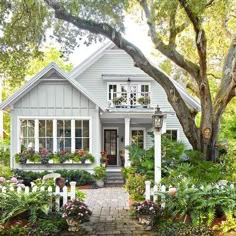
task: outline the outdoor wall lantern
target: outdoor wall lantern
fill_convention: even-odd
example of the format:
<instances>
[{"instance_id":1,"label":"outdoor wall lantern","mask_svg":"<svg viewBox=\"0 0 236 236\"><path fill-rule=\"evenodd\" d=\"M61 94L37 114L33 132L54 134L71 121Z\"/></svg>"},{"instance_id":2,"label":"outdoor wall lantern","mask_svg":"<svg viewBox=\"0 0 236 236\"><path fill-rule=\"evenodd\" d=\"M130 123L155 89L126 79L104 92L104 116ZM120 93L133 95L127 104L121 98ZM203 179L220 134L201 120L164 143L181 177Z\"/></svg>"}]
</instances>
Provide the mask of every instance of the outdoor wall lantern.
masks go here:
<instances>
[{"instance_id":1,"label":"outdoor wall lantern","mask_svg":"<svg viewBox=\"0 0 236 236\"><path fill-rule=\"evenodd\" d=\"M161 130L163 125L164 115L160 110L160 107L157 105L154 115L152 117L153 128L158 131L160 131Z\"/></svg>"}]
</instances>

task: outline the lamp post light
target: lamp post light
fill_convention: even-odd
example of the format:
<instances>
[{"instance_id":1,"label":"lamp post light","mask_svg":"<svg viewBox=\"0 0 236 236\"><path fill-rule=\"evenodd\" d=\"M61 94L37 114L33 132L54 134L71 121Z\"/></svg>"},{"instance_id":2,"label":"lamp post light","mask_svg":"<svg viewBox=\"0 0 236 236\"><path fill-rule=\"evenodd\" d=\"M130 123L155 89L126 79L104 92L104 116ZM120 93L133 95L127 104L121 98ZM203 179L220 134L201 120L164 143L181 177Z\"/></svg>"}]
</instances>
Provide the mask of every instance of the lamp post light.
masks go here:
<instances>
[{"instance_id":1,"label":"lamp post light","mask_svg":"<svg viewBox=\"0 0 236 236\"><path fill-rule=\"evenodd\" d=\"M163 122L164 118L164 114L160 111L160 107L157 105L154 115L152 116L152 120L154 131L154 156L155 154L154 163L154 183L156 184L160 184L161 178L161 137Z\"/></svg>"}]
</instances>

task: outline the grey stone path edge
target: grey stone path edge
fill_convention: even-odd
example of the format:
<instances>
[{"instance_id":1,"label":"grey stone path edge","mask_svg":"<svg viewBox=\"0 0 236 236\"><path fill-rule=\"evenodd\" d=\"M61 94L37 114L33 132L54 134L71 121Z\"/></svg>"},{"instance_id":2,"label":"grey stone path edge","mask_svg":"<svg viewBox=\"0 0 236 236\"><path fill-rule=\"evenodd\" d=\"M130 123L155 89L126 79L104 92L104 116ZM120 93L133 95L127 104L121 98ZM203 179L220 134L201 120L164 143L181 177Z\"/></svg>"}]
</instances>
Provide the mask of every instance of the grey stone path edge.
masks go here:
<instances>
[{"instance_id":1,"label":"grey stone path edge","mask_svg":"<svg viewBox=\"0 0 236 236\"><path fill-rule=\"evenodd\" d=\"M83 190L87 195L85 203L87 204L90 210L92 210L93 214L91 217L90 222L85 223L81 225L81 231L76 233L64 234L65 235L87 235L91 236L104 235L122 235L127 236L131 235L140 236L151 236L155 234L149 231L145 231L142 226L137 223L129 214L128 194L126 192L123 187L108 187L110 188L91 189L87 190Z\"/></svg>"}]
</instances>

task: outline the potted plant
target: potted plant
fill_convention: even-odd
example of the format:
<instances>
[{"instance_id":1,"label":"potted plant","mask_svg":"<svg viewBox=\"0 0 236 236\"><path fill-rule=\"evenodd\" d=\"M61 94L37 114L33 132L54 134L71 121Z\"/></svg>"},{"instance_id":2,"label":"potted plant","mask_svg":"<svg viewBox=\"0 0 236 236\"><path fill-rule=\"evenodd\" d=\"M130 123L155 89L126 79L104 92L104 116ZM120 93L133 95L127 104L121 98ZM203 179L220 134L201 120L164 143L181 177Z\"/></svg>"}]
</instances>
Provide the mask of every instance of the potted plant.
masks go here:
<instances>
[{"instance_id":1,"label":"potted plant","mask_svg":"<svg viewBox=\"0 0 236 236\"><path fill-rule=\"evenodd\" d=\"M32 153L34 154L30 155L28 159L32 162L36 163L35 162L37 163L38 162L40 162L40 157L41 157L39 153L35 152L37 153Z\"/></svg>"},{"instance_id":2,"label":"potted plant","mask_svg":"<svg viewBox=\"0 0 236 236\"><path fill-rule=\"evenodd\" d=\"M80 224L85 222L89 221L90 217L92 214L92 212L88 209L87 205L78 199L75 199L67 202L62 208L62 217L66 220L69 227L68 230L74 232L79 231L80 227Z\"/></svg>"},{"instance_id":3,"label":"potted plant","mask_svg":"<svg viewBox=\"0 0 236 236\"><path fill-rule=\"evenodd\" d=\"M120 104L124 101L124 97L120 96L122 97L117 97L113 98L113 100L112 101L114 105L122 105Z\"/></svg>"},{"instance_id":4,"label":"potted plant","mask_svg":"<svg viewBox=\"0 0 236 236\"><path fill-rule=\"evenodd\" d=\"M138 219L139 223L148 226L153 226L154 220L158 215L159 214L159 210L157 204L149 200L145 200L147 201L135 203L133 204L134 212L136 216Z\"/></svg>"},{"instance_id":5,"label":"potted plant","mask_svg":"<svg viewBox=\"0 0 236 236\"><path fill-rule=\"evenodd\" d=\"M50 151L49 153L47 149L43 149L40 154L41 154L40 160L42 165L43 163L45 165L49 164L49 160L52 159L53 159L53 155Z\"/></svg>"},{"instance_id":6,"label":"potted plant","mask_svg":"<svg viewBox=\"0 0 236 236\"><path fill-rule=\"evenodd\" d=\"M104 180L107 174L106 171L106 167L102 166L98 166L94 168L94 177L96 181L96 185L99 187L104 187Z\"/></svg>"},{"instance_id":7,"label":"potted plant","mask_svg":"<svg viewBox=\"0 0 236 236\"><path fill-rule=\"evenodd\" d=\"M103 164L105 164L106 167L108 163L107 152L103 151L101 153L100 163Z\"/></svg>"},{"instance_id":8,"label":"potted plant","mask_svg":"<svg viewBox=\"0 0 236 236\"><path fill-rule=\"evenodd\" d=\"M16 162L22 164L26 164L28 159L30 158L30 153L27 151L23 151L23 152L16 154L15 157Z\"/></svg>"},{"instance_id":9,"label":"potted plant","mask_svg":"<svg viewBox=\"0 0 236 236\"><path fill-rule=\"evenodd\" d=\"M92 163L96 162L95 161L95 158L92 154L87 152L84 156L85 156L85 160L87 160L91 162Z\"/></svg>"},{"instance_id":10,"label":"potted plant","mask_svg":"<svg viewBox=\"0 0 236 236\"><path fill-rule=\"evenodd\" d=\"M138 103L142 105L143 106L148 106L150 103L150 97L148 96L143 96L139 98L138 99Z\"/></svg>"}]
</instances>

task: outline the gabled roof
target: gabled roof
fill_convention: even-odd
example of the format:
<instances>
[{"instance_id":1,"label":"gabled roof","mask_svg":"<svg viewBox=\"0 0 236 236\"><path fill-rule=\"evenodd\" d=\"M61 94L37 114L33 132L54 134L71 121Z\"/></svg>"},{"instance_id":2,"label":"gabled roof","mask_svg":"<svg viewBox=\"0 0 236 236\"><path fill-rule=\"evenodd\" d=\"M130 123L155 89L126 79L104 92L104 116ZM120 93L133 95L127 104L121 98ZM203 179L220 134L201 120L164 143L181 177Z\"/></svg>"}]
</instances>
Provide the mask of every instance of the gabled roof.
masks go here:
<instances>
[{"instance_id":1,"label":"gabled roof","mask_svg":"<svg viewBox=\"0 0 236 236\"><path fill-rule=\"evenodd\" d=\"M106 43L101 47L93 53L93 54L83 61L77 66L69 73L70 77L73 79L82 73L87 69L94 63L103 56L105 51L113 48L116 45L113 42L109 41Z\"/></svg>"},{"instance_id":2,"label":"gabled roof","mask_svg":"<svg viewBox=\"0 0 236 236\"><path fill-rule=\"evenodd\" d=\"M10 106L16 102L23 96L31 89L38 84L39 80L45 75L48 73L53 70L59 74L60 76L66 80L79 91L96 105L102 109L103 111L105 110L91 95L87 90L76 81L70 78L67 73L63 72L55 63L50 63L50 64L33 77L22 87L16 92L6 100L0 104L0 110L5 110Z\"/></svg>"},{"instance_id":3,"label":"gabled roof","mask_svg":"<svg viewBox=\"0 0 236 236\"><path fill-rule=\"evenodd\" d=\"M76 67L75 68L75 69L70 72L69 75L72 78L70 79L74 79L77 77L86 70L94 63L100 58L103 56L106 51L116 47L114 43L110 41L109 41L105 44L91 55L91 56L86 59ZM175 80L171 78L170 79L173 83L180 94L187 104L192 107L198 111L202 110L201 109L201 106L199 102L194 98L190 95L188 94L184 87L183 87ZM149 60L153 65L158 67L158 69L165 73L165 72L154 63L150 60ZM150 77L153 81L154 79Z\"/></svg>"}]
</instances>

